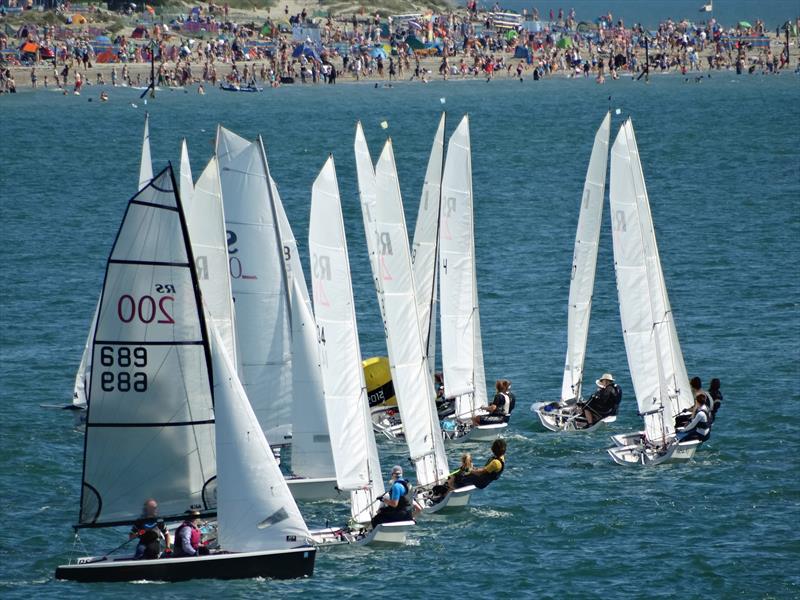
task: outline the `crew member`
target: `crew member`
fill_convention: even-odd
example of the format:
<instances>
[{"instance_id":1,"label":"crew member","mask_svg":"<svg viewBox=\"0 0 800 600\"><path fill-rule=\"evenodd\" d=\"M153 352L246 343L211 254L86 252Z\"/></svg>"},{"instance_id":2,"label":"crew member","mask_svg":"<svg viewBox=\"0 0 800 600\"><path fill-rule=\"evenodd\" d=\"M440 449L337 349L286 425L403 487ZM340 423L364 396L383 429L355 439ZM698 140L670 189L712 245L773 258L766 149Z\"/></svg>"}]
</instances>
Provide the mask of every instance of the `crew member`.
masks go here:
<instances>
[{"instance_id":1,"label":"crew member","mask_svg":"<svg viewBox=\"0 0 800 600\"><path fill-rule=\"evenodd\" d=\"M704 395L700 394L695 396L694 415L692 419L685 426L676 428L676 432L678 441L697 440L704 442L708 440L710 436L711 427L710 408Z\"/></svg>"},{"instance_id":2,"label":"crew member","mask_svg":"<svg viewBox=\"0 0 800 600\"><path fill-rule=\"evenodd\" d=\"M583 415L587 423L587 427L591 427L595 423L609 416L615 415L622 396L621 388L615 382L611 373L605 373L596 381L597 389L590 397L588 401L584 403L578 403L578 407L583 411Z\"/></svg>"},{"instance_id":3,"label":"crew member","mask_svg":"<svg viewBox=\"0 0 800 600\"><path fill-rule=\"evenodd\" d=\"M493 443L491 447L493 455L486 463L484 467L472 469L470 473L461 477L459 483L461 486L474 485L478 488L482 489L486 487L491 483L499 478L505 467L505 454L507 447L505 440L498 438Z\"/></svg>"},{"instance_id":4,"label":"crew member","mask_svg":"<svg viewBox=\"0 0 800 600\"><path fill-rule=\"evenodd\" d=\"M198 510L188 510L188 515L181 525L175 531L175 537L173 555L175 557L185 557L196 556L200 554L201 546L201 532L197 524L200 514Z\"/></svg>"},{"instance_id":5,"label":"crew member","mask_svg":"<svg viewBox=\"0 0 800 600\"><path fill-rule=\"evenodd\" d=\"M500 423L504 422L509 412L510 400L508 396L505 392L505 387L504 380L497 380L495 385L496 389L496 393L491 404L479 408L489 413L485 415L477 415L473 417L473 425L479 425Z\"/></svg>"},{"instance_id":6,"label":"crew member","mask_svg":"<svg viewBox=\"0 0 800 600\"><path fill-rule=\"evenodd\" d=\"M383 505L372 519L372 526L374 527L381 523L412 520L411 484L403 477L403 470L401 466L397 465L392 468L389 486L389 490L382 498Z\"/></svg>"},{"instance_id":7,"label":"crew member","mask_svg":"<svg viewBox=\"0 0 800 600\"><path fill-rule=\"evenodd\" d=\"M133 559L158 559L161 552L161 543L162 539L167 550L171 549L170 536L163 519L158 518L158 505L155 499L150 498L144 504L142 516L134 522L128 539L139 539Z\"/></svg>"}]
</instances>

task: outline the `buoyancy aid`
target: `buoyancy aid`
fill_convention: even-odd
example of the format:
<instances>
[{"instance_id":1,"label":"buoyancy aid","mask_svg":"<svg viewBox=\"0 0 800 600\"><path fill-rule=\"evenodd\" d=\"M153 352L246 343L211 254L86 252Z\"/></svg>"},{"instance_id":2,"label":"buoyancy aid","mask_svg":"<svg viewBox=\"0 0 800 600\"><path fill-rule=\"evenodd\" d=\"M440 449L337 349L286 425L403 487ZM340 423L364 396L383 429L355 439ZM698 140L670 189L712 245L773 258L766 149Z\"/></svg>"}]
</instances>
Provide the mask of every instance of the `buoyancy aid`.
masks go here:
<instances>
[{"instance_id":1,"label":"buoyancy aid","mask_svg":"<svg viewBox=\"0 0 800 600\"><path fill-rule=\"evenodd\" d=\"M497 460L501 463L501 468L498 472L486 473L490 481L493 481L498 479L504 470L505 466L505 456L498 457L494 457L494 456L487 461L485 466L488 466L493 460Z\"/></svg>"},{"instance_id":2,"label":"buoyancy aid","mask_svg":"<svg viewBox=\"0 0 800 600\"><path fill-rule=\"evenodd\" d=\"M191 531L190 536L191 534L190 542L191 546L195 551L199 548L201 540L201 533L200 529L190 522L184 522L175 530L175 548L178 554L188 554L182 546L182 530L188 527Z\"/></svg>"},{"instance_id":3,"label":"buoyancy aid","mask_svg":"<svg viewBox=\"0 0 800 600\"><path fill-rule=\"evenodd\" d=\"M412 487L409 481L405 479L398 478L395 483L399 483L404 486L405 491L404 495L399 498L398 503L396 510L401 511L407 511L411 510L411 491Z\"/></svg>"}]
</instances>

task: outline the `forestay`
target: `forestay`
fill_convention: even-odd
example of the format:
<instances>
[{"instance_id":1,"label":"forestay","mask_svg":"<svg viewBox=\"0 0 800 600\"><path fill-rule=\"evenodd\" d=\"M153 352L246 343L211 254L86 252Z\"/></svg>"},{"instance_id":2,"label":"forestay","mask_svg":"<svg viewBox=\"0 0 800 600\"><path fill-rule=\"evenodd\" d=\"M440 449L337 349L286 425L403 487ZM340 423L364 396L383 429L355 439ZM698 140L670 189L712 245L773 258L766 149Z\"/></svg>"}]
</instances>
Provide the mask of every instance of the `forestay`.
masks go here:
<instances>
[{"instance_id":1,"label":"forestay","mask_svg":"<svg viewBox=\"0 0 800 600\"><path fill-rule=\"evenodd\" d=\"M184 203L185 207L195 261L196 270L208 316L214 325L233 364L237 362L237 347L234 328L234 310L231 287L228 250L218 164L217 159L212 157L194 187L191 205Z\"/></svg>"},{"instance_id":2,"label":"forestay","mask_svg":"<svg viewBox=\"0 0 800 600\"><path fill-rule=\"evenodd\" d=\"M276 462L265 436L248 400L240 381L219 337L215 336L212 346L217 420L216 429L218 476L218 536L220 547L231 552L247 552L290 549L308 543L310 535L301 515Z\"/></svg>"},{"instance_id":3,"label":"forestay","mask_svg":"<svg viewBox=\"0 0 800 600\"><path fill-rule=\"evenodd\" d=\"M291 348L291 325L290 304L283 260L283 250L270 193L265 158L260 144L252 143L221 127L218 131L216 152L219 163L227 233L232 292L235 300L235 329L239 350L238 372L251 405L268 439L279 440L290 422L292 401Z\"/></svg>"},{"instance_id":4,"label":"forestay","mask_svg":"<svg viewBox=\"0 0 800 600\"><path fill-rule=\"evenodd\" d=\"M562 383L561 400L565 401L575 398L581 399L584 364L594 285L605 189L611 116L607 113L596 133L584 185L575 241L568 304L568 334L566 358Z\"/></svg>"},{"instance_id":5,"label":"forestay","mask_svg":"<svg viewBox=\"0 0 800 600\"><path fill-rule=\"evenodd\" d=\"M448 398L456 398L456 415L465 418L475 413L476 409L487 404L486 388L480 325L475 258L470 138L468 117L465 116L449 140L442 182L442 197L440 223L439 263L442 358L445 393Z\"/></svg>"},{"instance_id":6,"label":"forestay","mask_svg":"<svg viewBox=\"0 0 800 600\"><path fill-rule=\"evenodd\" d=\"M436 274L437 269L440 203L441 199L441 185L444 155L445 116L443 113L434 140L425 176L413 240L411 254L422 338L425 346L429 372L432 378L435 371L436 345L436 314L435 307L437 295L436 285L437 281Z\"/></svg>"},{"instance_id":7,"label":"forestay","mask_svg":"<svg viewBox=\"0 0 800 600\"><path fill-rule=\"evenodd\" d=\"M80 526L98 526L127 523L139 514L142 501L151 497L158 499L162 517L179 519L190 506L199 510L214 509L215 499L213 486L216 470L208 340L186 224L170 166L130 200L108 261L92 349L92 372L85 440Z\"/></svg>"},{"instance_id":8,"label":"forestay","mask_svg":"<svg viewBox=\"0 0 800 600\"><path fill-rule=\"evenodd\" d=\"M379 197L373 209L376 255L384 307L388 351L393 382L402 419L404 432L411 459L415 464L418 484L426 485L445 479L448 475L448 467L438 418L435 406L433 383L429 375L425 349L420 331L407 231L391 141L387 141L376 168L376 187Z\"/></svg>"},{"instance_id":9,"label":"forestay","mask_svg":"<svg viewBox=\"0 0 800 600\"><path fill-rule=\"evenodd\" d=\"M351 512L356 521L367 522L377 509L375 499L384 493L380 464L371 421L358 336L348 255L340 200L333 157L327 161L313 185L309 234L309 249L311 257L312 285L319 344L319 354L324 386L328 423L339 490L351 491Z\"/></svg>"}]
</instances>

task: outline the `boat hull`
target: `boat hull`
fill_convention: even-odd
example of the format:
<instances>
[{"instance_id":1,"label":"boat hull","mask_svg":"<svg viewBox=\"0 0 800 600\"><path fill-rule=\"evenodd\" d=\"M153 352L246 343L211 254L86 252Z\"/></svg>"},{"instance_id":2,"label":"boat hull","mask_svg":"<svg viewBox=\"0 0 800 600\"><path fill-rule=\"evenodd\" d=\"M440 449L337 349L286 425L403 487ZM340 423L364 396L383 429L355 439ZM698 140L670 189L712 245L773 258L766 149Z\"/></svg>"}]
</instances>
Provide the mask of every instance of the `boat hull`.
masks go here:
<instances>
[{"instance_id":1,"label":"boat hull","mask_svg":"<svg viewBox=\"0 0 800 600\"><path fill-rule=\"evenodd\" d=\"M290 550L237 553L222 553L196 557L147 560L135 560L131 559L111 560L106 557L87 557L79 559L79 564L58 566L55 575L56 579L87 583L96 582L120 582L145 580L174 582L195 579L247 579L259 577L278 579L289 579L309 577L313 574L316 547L307 546Z\"/></svg>"},{"instance_id":2,"label":"boat hull","mask_svg":"<svg viewBox=\"0 0 800 600\"><path fill-rule=\"evenodd\" d=\"M416 525L414 520L383 523L365 533L348 529L342 529L330 528L311 531L312 538L317 546L322 548L331 546L350 545L401 545L405 544L408 531Z\"/></svg>"},{"instance_id":3,"label":"boat hull","mask_svg":"<svg viewBox=\"0 0 800 600\"><path fill-rule=\"evenodd\" d=\"M344 494L338 490L336 478L287 478L286 482L295 500L301 500L306 501L311 500L334 499L349 500L349 494Z\"/></svg>"},{"instance_id":4,"label":"boat hull","mask_svg":"<svg viewBox=\"0 0 800 600\"><path fill-rule=\"evenodd\" d=\"M697 440L674 443L664 452L658 452L647 449L641 444L634 444L626 446L616 446L607 450L614 462L624 466L653 466L662 464L686 462L692 458L701 442Z\"/></svg>"},{"instance_id":5,"label":"boat hull","mask_svg":"<svg viewBox=\"0 0 800 600\"><path fill-rule=\"evenodd\" d=\"M609 416L596 422L590 427L576 427L575 415L569 407L565 410L560 408L550 411L545 411L544 407L550 404L549 402L534 403L531 407L531 411L537 415L543 427L551 431L557 432L562 431L569 431L584 432L594 430L603 425L608 425L614 423L617 419L616 415Z\"/></svg>"},{"instance_id":6,"label":"boat hull","mask_svg":"<svg viewBox=\"0 0 800 600\"><path fill-rule=\"evenodd\" d=\"M400 441L405 439L402 423L400 420L397 406L390 406L383 405L371 408L371 416L373 423L373 429L376 434L380 434L387 439L394 441Z\"/></svg>"},{"instance_id":7,"label":"boat hull","mask_svg":"<svg viewBox=\"0 0 800 600\"><path fill-rule=\"evenodd\" d=\"M432 505L428 499L422 499L422 514L430 514L455 510L462 509L469 504L471 496L477 488L473 485L469 485L451 491L440 501Z\"/></svg>"},{"instance_id":8,"label":"boat hull","mask_svg":"<svg viewBox=\"0 0 800 600\"><path fill-rule=\"evenodd\" d=\"M502 435L509 423L502 423L473 426L463 435L450 438L445 438L446 442L458 443L471 442L482 442L493 441Z\"/></svg>"}]
</instances>

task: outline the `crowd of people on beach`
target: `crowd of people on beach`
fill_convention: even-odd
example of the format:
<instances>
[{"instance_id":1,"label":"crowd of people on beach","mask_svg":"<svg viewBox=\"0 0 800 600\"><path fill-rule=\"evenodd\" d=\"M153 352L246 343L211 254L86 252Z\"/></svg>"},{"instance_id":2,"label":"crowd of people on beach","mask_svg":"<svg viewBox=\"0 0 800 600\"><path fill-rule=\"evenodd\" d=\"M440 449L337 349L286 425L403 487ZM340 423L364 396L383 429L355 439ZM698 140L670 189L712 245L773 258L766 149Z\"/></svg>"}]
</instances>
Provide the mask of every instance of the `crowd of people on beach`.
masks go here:
<instances>
[{"instance_id":1,"label":"crowd of people on beach","mask_svg":"<svg viewBox=\"0 0 800 600\"><path fill-rule=\"evenodd\" d=\"M466 10L437 15L384 17L377 13L311 20L305 10L297 15L284 15L295 30L270 17L262 24L233 22L226 7L194 8L190 15L175 19L172 24L138 25L132 33L118 35L100 50L93 35L66 28L23 26L13 35L0 32L0 47L6 62L0 72L0 90L13 92L16 88L14 61L30 69L30 87L54 85L60 87L100 84L139 86L150 84L149 62L155 61L156 85L186 86L194 83L279 86L286 83L334 83L339 79L390 81L404 78L426 82L432 79L507 77L538 80L560 74L571 77L593 77L599 84L627 73L637 76L654 72L698 73L705 70L735 69L737 73L778 72L790 66L788 47L768 36L763 22L726 28L713 19L700 23L666 20L651 32L640 25L628 26L609 12L592 21L578 21L574 10L550 12L548 21L534 9L530 14L526 10L509 24L506 13L478 11L473 2ZM108 82L103 74L92 75L93 65L113 62ZM38 51L14 59L7 48L34 48ZM191 33L202 27L216 35L201 38Z\"/></svg>"}]
</instances>

